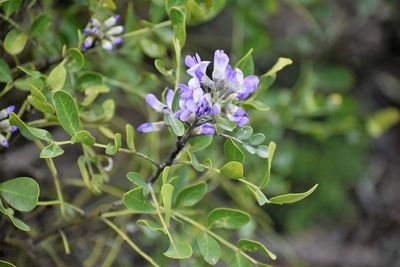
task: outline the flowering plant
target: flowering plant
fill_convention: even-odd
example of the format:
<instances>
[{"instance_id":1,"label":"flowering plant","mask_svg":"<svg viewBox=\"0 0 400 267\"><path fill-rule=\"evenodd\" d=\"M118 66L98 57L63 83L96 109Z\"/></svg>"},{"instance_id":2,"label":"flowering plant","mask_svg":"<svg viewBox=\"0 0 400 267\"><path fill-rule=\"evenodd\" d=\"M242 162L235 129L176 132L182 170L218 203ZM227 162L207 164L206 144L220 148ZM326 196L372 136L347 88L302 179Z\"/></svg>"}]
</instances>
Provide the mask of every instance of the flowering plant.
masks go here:
<instances>
[{"instance_id":1,"label":"flowering plant","mask_svg":"<svg viewBox=\"0 0 400 267\"><path fill-rule=\"evenodd\" d=\"M253 74L252 49L234 65L223 50L215 50L213 62L202 60L198 54L184 58L190 78L186 84L181 76L181 53L186 41L186 27L189 22L199 23L207 20L223 7L218 0L212 5L197 5L196 17L190 8L195 4L167 1L165 7L166 22L144 22L142 27L135 28L127 22L133 20L133 8L128 2L125 26L115 26L122 18L111 11L116 8L114 1L101 1L95 7L87 6L93 15L86 27L81 25L76 43L61 46L54 58L20 64L17 59L12 70L6 61L1 60L2 80L6 85L0 96L18 89L24 94L22 104L16 104L18 111L12 106L0 111L0 140L5 154L12 152L20 136L35 144L48 169L48 174L31 172L35 178L19 177L0 183L0 211L8 221L7 233L1 242L13 248L9 255L19 255L28 249L51 257L33 258L33 265L64 265L58 253L69 254L69 261L90 266L103 259L99 247L108 242L114 242L101 266L111 266L116 259L116 255L124 240L136 253L125 253L137 265L168 266L173 259L180 260L186 265L224 262L231 266L266 266L265 261L275 260L275 256L264 243L251 239L249 235L233 243L233 229L241 229L259 223L248 213L264 205L294 203L310 195L316 186L303 193L287 194L267 198L265 189L269 183L272 161L276 146L271 140L266 146L264 133L255 133L251 125L250 111L265 112L268 108L256 98L271 85L279 70L292 63L290 59L280 58L271 69L259 77ZM27 41L42 43L51 18L45 14L40 14L32 21L29 33L9 17L19 8L8 4L6 17L12 28L4 39L4 50L14 59L25 49ZM125 121L117 110L135 103L135 110L140 110L143 99L150 108L163 116L162 121L139 123L136 132L149 134L136 135L134 126L139 120L140 112L131 113ZM258 178L245 177L245 153L241 147L251 155L258 155L260 169ZM146 72L143 62L143 55L156 58L154 66L162 75ZM96 229L96 241L91 254L84 236L100 225L109 227ZM151 82L155 79L165 81L171 88L165 89L161 101L152 93L162 87ZM61 159L67 159L65 150L75 154L77 163L63 169ZM222 208L214 198L220 196L219 189L231 196L232 202L225 203L222 196ZM11 228L11 224L25 232L24 242L17 242L19 234ZM249 253L257 249L266 255L268 259L259 259ZM159 160L165 153L165 146L171 142L173 147L163 160ZM29 212L35 209L31 216L24 216L14 211ZM45 178L51 179L55 187L48 187ZM125 175L131 183L117 180ZM166 52L167 48L174 52L170 59ZM223 155L214 149L223 146ZM19 259L26 265L29 258ZM62 247L58 241L53 237L61 237ZM150 121L154 119L155 114L149 113ZM69 187L83 189L79 193ZM124 129L124 143L121 132L121 125ZM242 202L243 197L253 208ZM161 129L170 129L169 135ZM97 64L104 60L110 64ZM163 42L160 36L167 36ZM19 260L10 256L11 261Z\"/></svg>"}]
</instances>

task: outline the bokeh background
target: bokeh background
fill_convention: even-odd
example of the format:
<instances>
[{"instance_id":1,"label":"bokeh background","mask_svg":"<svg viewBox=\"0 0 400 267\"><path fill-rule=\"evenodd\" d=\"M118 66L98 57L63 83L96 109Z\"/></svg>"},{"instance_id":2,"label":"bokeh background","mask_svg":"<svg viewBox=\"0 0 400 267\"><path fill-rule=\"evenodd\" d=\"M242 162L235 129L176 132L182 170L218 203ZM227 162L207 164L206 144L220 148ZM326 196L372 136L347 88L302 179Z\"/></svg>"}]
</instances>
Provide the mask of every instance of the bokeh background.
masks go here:
<instances>
[{"instance_id":1,"label":"bokeh background","mask_svg":"<svg viewBox=\"0 0 400 267\"><path fill-rule=\"evenodd\" d=\"M268 140L275 140L278 148L273 162L271 183L267 190L269 196L290 192L301 192L318 182L319 188L307 200L288 206L267 206L256 211L262 225L257 229L245 228L242 233L253 232L279 256L275 266L348 267L400 266L400 125L400 0L226 0L224 8L202 21L194 21L187 27L187 43L184 49L185 54L200 53L204 59L211 59L215 49L224 49L236 61L252 47L256 71L260 75L269 69L280 56L292 58L294 63L279 73L276 82L261 99L271 107L268 112L249 111L254 129L265 134ZM161 32L146 39L129 42L110 59L106 53L91 56L85 68L94 69L107 75L117 107L117 115L111 123L114 130L121 130L128 121L136 126L146 118L143 102L136 97L138 91L159 93L169 82L157 77L153 66L154 58L171 55L166 46L170 36L168 32ZM29 8L53 12L52 31L42 37L46 42L46 55L58 55L62 43L76 44L76 28L83 28L90 16L86 1L38 1ZM7 177L36 172L38 177L46 176L43 163L33 154L34 147L21 139L14 149L0 154L0 173ZM117 13L121 13L128 29L136 27L141 19L157 22L165 19L163 0L147 1L117 1ZM62 160L56 159L64 176L78 177L78 172L72 168L77 152L70 148ZM259 170L260 159L247 155L246 168L248 176L260 177ZM121 179L112 181L119 185L128 183L123 176L132 166L116 159L115 169L121 173ZM17 102L26 94L23 90L14 92L1 101L2 106ZM148 148L150 152L161 146L168 152L167 145L153 137ZM30 50L21 57L30 60L41 56L43 51ZM236 199L238 205L251 209L254 202L249 199ZM3 37L10 26L5 22L0 20L0 31ZM215 141L214 146L214 155L221 153L222 142ZM23 12L19 12L14 19L28 24ZM129 266L129 258L117 261L115 266ZM137 112L132 111L132 105L139 107ZM3 54L7 62L12 60ZM24 2L22 9L30 4Z\"/></svg>"}]
</instances>

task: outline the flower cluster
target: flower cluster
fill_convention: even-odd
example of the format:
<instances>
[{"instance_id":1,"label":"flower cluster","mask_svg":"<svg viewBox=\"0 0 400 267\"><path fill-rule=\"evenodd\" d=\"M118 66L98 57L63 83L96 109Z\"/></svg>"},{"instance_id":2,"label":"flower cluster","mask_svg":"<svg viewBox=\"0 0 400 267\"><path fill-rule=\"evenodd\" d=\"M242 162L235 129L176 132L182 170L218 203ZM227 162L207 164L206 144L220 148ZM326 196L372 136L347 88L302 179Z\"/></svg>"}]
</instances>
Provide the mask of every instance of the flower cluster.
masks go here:
<instances>
[{"instance_id":1,"label":"flower cluster","mask_svg":"<svg viewBox=\"0 0 400 267\"><path fill-rule=\"evenodd\" d=\"M121 44L123 39L119 35L124 31L124 27L120 25L116 26L115 25L121 16L116 15L109 18L102 22L94 18L91 18L88 24L84 29L83 32L85 36L83 43L83 49L87 49L99 43L100 43L102 47L106 50L110 51L117 45Z\"/></svg>"},{"instance_id":2,"label":"flower cluster","mask_svg":"<svg viewBox=\"0 0 400 267\"><path fill-rule=\"evenodd\" d=\"M211 61L202 61L199 55L185 57L185 63L188 68L187 73L192 77L187 84L179 84L179 109L174 112L172 110L172 101L174 94L172 90L168 90L166 96L166 104L159 101L154 95L150 94L146 95L146 101L148 105L158 112L166 114L171 114L176 118L191 125L199 126L193 130L197 134L215 135L215 129L214 123L220 118L224 117L235 123L237 126L241 127L249 123L249 121L246 111L240 107L242 101L249 97L258 87L259 80L257 76L253 75L245 77L242 71L239 68L233 69L229 63L229 57L221 50L217 50L214 55L213 70L211 78L207 76L206 70ZM149 132L158 131L168 125L164 122L159 122L155 123L144 123L138 127L138 132Z\"/></svg>"},{"instance_id":3,"label":"flower cluster","mask_svg":"<svg viewBox=\"0 0 400 267\"><path fill-rule=\"evenodd\" d=\"M6 108L1 110L0 111L0 146L7 147L9 146L8 142L6 138L3 134L11 133L17 130L18 128L15 126L10 125L9 119L8 118L10 113L14 111L15 110L15 106L10 106Z\"/></svg>"}]
</instances>

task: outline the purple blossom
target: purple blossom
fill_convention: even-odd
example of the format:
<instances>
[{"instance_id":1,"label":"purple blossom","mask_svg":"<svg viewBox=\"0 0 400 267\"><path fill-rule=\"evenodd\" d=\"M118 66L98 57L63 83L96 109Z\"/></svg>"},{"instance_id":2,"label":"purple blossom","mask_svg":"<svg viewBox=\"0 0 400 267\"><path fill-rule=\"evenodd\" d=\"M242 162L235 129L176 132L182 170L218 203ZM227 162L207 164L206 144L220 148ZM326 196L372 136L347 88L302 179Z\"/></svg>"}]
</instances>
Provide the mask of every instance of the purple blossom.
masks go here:
<instances>
[{"instance_id":1,"label":"purple blossom","mask_svg":"<svg viewBox=\"0 0 400 267\"><path fill-rule=\"evenodd\" d=\"M194 133L197 134L204 135L208 135L210 136L215 135L215 128L213 124L209 123L205 123L201 125L194 129Z\"/></svg>"},{"instance_id":2,"label":"purple blossom","mask_svg":"<svg viewBox=\"0 0 400 267\"><path fill-rule=\"evenodd\" d=\"M201 80L205 74L207 68L210 63L210 61L201 61L201 59L197 52L195 56L186 56L185 61L186 66L190 67L189 68L187 71L187 73L193 77L198 79Z\"/></svg>"},{"instance_id":3,"label":"purple blossom","mask_svg":"<svg viewBox=\"0 0 400 267\"><path fill-rule=\"evenodd\" d=\"M222 118L226 118L235 123L240 127L249 123L249 118L245 110L241 107L242 101L246 99L257 89L259 82L259 78L254 75L244 76L243 72L238 68L234 69L229 64L229 58L223 50L216 50L214 56L212 79L205 74L210 61L202 61L199 55L190 56L186 56L185 63L188 68L187 73L192 77L187 84L179 84L179 90L178 109L175 113L172 109L172 100L175 93L171 90L168 91L166 97L166 104L159 101L154 95L150 94L146 95L146 101L148 105L158 112L172 115L188 125L196 125L200 122L204 122L196 127L193 131L195 134L214 135L216 131L214 123ZM159 121L158 123L146 123L139 126L138 131L143 132L157 131L166 126Z\"/></svg>"},{"instance_id":4,"label":"purple blossom","mask_svg":"<svg viewBox=\"0 0 400 267\"><path fill-rule=\"evenodd\" d=\"M137 131L143 133L155 132L159 131L167 126L168 125L164 122L162 121L160 122L156 122L152 123L148 122L142 124L138 126Z\"/></svg>"},{"instance_id":5,"label":"purple blossom","mask_svg":"<svg viewBox=\"0 0 400 267\"><path fill-rule=\"evenodd\" d=\"M94 18L90 19L88 24L83 30L85 37L83 43L83 49L88 49L93 46L100 44L103 49L110 51L116 46L122 43L122 39L119 35L123 33L124 27L120 25L116 26L115 25L121 16L116 15L109 18L102 22Z\"/></svg>"},{"instance_id":6,"label":"purple blossom","mask_svg":"<svg viewBox=\"0 0 400 267\"><path fill-rule=\"evenodd\" d=\"M15 106L11 105L13 106L10 106L1 110L0 111L0 146L7 147L9 146L9 144L4 134L15 132L15 131L19 128L13 125L10 125L10 122L8 118L10 114L10 113L15 111Z\"/></svg>"}]
</instances>

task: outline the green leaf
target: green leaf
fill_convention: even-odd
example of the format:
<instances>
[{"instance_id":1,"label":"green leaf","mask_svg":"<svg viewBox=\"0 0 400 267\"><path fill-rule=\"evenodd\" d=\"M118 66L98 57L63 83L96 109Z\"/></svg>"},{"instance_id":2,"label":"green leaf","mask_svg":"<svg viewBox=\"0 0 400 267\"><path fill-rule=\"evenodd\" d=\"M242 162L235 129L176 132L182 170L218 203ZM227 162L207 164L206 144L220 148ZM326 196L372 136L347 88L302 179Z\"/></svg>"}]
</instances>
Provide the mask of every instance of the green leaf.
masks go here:
<instances>
[{"instance_id":1,"label":"green leaf","mask_svg":"<svg viewBox=\"0 0 400 267\"><path fill-rule=\"evenodd\" d=\"M231 267L250 267L252 266L251 262L242 255L243 254L238 253L234 253L234 254L228 263L228 266Z\"/></svg>"},{"instance_id":2,"label":"green leaf","mask_svg":"<svg viewBox=\"0 0 400 267\"><path fill-rule=\"evenodd\" d=\"M266 203L268 203L269 202L267 198L264 194L259 187L244 179L240 179L238 180L245 184L246 184L247 188L249 189L256 199L259 205L262 206Z\"/></svg>"},{"instance_id":3,"label":"green leaf","mask_svg":"<svg viewBox=\"0 0 400 267\"><path fill-rule=\"evenodd\" d=\"M177 206L181 206L186 207L192 206L196 204L206 195L208 188L207 184L205 182L201 182L187 187L180 191L177 197Z\"/></svg>"},{"instance_id":4,"label":"green leaf","mask_svg":"<svg viewBox=\"0 0 400 267\"><path fill-rule=\"evenodd\" d=\"M285 67L293 63L292 59L280 57L278 60L272 68L266 73L260 76L260 80L258 88L258 90L254 93L252 98L256 98L259 95L264 91L268 89L274 81L276 77L276 74Z\"/></svg>"},{"instance_id":5,"label":"green leaf","mask_svg":"<svg viewBox=\"0 0 400 267\"><path fill-rule=\"evenodd\" d=\"M54 68L49 74L47 78L47 83L51 90L57 91L62 89L66 80L66 78L67 72L64 66L64 62L62 62Z\"/></svg>"},{"instance_id":6,"label":"green leaf","mask_svg":"<svg viewBox=\"0 0 400 267\"><path fill-rule=\"evenodd\" d=\"M147 212L153 212L156 210L155 209L151 203L145 199L143 193L143 189L141 188L136 188L124 194L123 199L124 204L126 207L135 211L146 213Z\"/></svg>"},{"instance_id":7,"label":"green leaf","mask_svg":"<svg viewBox=\"0 0 400 267\"><path fill-rule=\"evenodd\" d=\"M208 226L211 228L217 228L236 229L241 227L247 224L250 220L250 215L242 211L228 208L216 208L209 213L208 218Z\"/></svg>"},{"instance_id":8,"label":"green leaf","mask_svg":"<svg viewBox=\"0 0 400 267\"><path fill-rule=\"evenodd\" d=\"M12 81L12 74L10 68L6 62L5 63L4 59L0 58L0 82L8 83L8 82Z\"/></svg>"},{"instance_id":9,"label":"green leaf","mask_svg":"<svg viewBox=\"0 0 400 267\"><path fill-rule=\"evenodd\" d=\"M145 226L152 231L159 231L165 234L166 234L166 232L164 228L158 223L153 220L145 219L141 219L136 222L137 224L141 224Z\"/></svg>"},{"instance_id":10,"label":"green leaf","mask_svg":"<svg viewBox=\"0 0 400 267\"><path fill-rule=\"evenodd\" d=\"M18 70L19 69L26 74L33 78L39 78L44 77L46 76L41 73L41 72L34 70L22 67L23 66L17 66Z\"/></svg>"},{"instance_id":11,"label":"green leaf","mask_svg":"<svg viewBox=\"0 0 400 267\"><path fill-rule=\"evenodd\" d=\"M172 241L168 249L164 254L167 257L175 259L183 259L191 257L193 250L192 252L192 247L188 243Z\"/></svg>"},{"instance_id":12,"label":"green leaf","mask_svg":"<svg viewBox=\"0 0 400 267\"><path fill-rule=\"evenodd\" d=\"M172 7L169 12L169 16L172 23L173 30L176 38L178 39L181 48L182 47L183 47L185 43L186 38L185 19L185 15L183 11L180 8L176 7Z\"/></svg>"},{"instance_id":13,"label":"green leaf","mask_svg":"<svg viewBox=\"0 0 400 267\"><path fill-rule=\"evenodd\" d=\"M195 152L202 150L207 147L212 143L213 138L212 136L202 135L198 135L200 136L196 136L189 139L188 143L190 146L190 152L194 153Z\"/></svg>"},{"instance_id":14,"label":"green leaf","mask_svg":"<svg viewBox=\"0 0 400 267\"><path fill-rule=\"evenodd\" d=\"M400 121L400 109L394 107L390 107L378 111L368 118L367 125L367 129L370 136L374 137L378 137L391 127L396 124Z\"/></svg>"},{"instance_id":15,"label":"green leaf","mask_svg":"<svg viewBox=\"0 0 400 267\"><path fill-rule=\"evenodd\" d=\"M205 169L204 165L199 162L196 156L196 155L191 153L190 150L186 150L188 155L189 155L190 161L194 169L195 169L200 172L203 172Z\"/></svg>"},{"instance_id":16,"label":"green leaf","mask_svg":"<svg viewBox=\"0 0 400 267\"><path fill-rule=\"evenodd\" d=\"M66 54L68 55L69 59L69 65L75 70L81 70L84 65L84 57L82 53L79 49L75 48L71 48L67 50Z\"/></svg>"},{"instance_id":17,"label":"green leaf","mask_svg":"<svg viewBox=\"0 0 400 267\"><path fill-rule=\"evenodd\" d=\"M0 184L0 194L3 199L12 207L18 210L23 212L30 211L36 207L38 201L39 193L39 186L37 182L33 179L28 177L19 177L7 181Z\"/></svg>"},{"instance_id":18,"label":"green leaf","mask_svg":"<svg viewBox=\"0 0 400 267\"><path fill-rule=\"evenodd\" d=\"M251 137L253 133L253 131L252 127L248 126L245 126L241 128L236 132L236 137L241 140L245 140Z\"/></svg>"},{"instance_id":19,"label":"green leaf","mask_svg":"<svg viewBox=\"0 0 400 267\"><path fill-rule=\"evenodd\" d=\"M50 133L46 130L28 126L14 113L12 112L9 116L9 120L11 125L16 125L19 129L19 130L24 137L30 140L34 140L36 138L46 141L50 143L54 141Z\"/></svg>"},{"instance_id":20,"label":"green leaf","mask_svg":"<svg viewBox=\"0 0 400 267\"><path fill-rule=\"evenodd\" d=\"M143 38L140 40L140 44L142 49L145 54L152 58L157 58L162 57L165 55L166 51L166 47L162 44L159 42L154 41L151 39L147 38Z\"/></svg>"},{"instance_id":21,"label":"green leaf","mask_svg":"<svg viewBox=\"0 0 400 267\"><path fill-rule=\"evenodd\" d=\"M22 2L22 0L10 0L6 2L2 5L4 12L6 16L7 17L8 17L14 13L14 12L18 10Z\"/></svg>"},{"instance_id":22,"label":"green leaf","mask_svg":"<svg viewBox=\"0 0 400 267\"><path fill-rule=\"evenodd\" d=\"M234 161L232 161L227 163L221 168L220 173L227 178L234 179L238 179L243 178L244 173L243 166L240 162Z\"/></svg>"},{"instance_id":23,"label":"green leaf","mask_svg":"<svg viewBox=\"0 0 400 267\"><path fill-rule=\"evenodd\" d=\"M262 189L266 187L268 185L270 178L272 163L272 162L276 148L276 144L275 143L271 141L269 144L268 149L268 154L267 167L266 173L260 184L260 188Z\"/></svg>"},{"instance_id":24,"label":"green leaf","mask_svg":"<svg viewBox=\"0 0 400 267\"><path fill-rule=\"evenodd\" d=\"M143 177L138 173L134 172L129 172L126 177L138 186L144 189L143 190L144 195L147 195L149 193L149 189L147 184Z\"/></svg>"},{"instance_id":25,"label":"green leaf","mask_svg":"<svg viewBox=\"0 0 400 267\"><path fill-rule=\"evenodd\" d=\"M224 152L225 156L228 161L234 161L241 162L241 164L244 160L244 155L240 148L237 146L233 140L229 138L230 139L227 139L224 145Z\"/></svg>"},{"instance_id":26,"label":"green leaf","mask_svg":"<svg viewBox=\"0 0 400 267\"><path fill-rule=\"evenodd\" d=\"M246 76L250 75L254 73L254 64L252 56L253 48L252 48L236 63L235 68L239 68L243 73Z\"/></svg>"},{"instance_id":27,"label":"green leaf","mask_svg":"<svg viewBox=\"0 0 400 267\"><path fill-rule=\"evenodd\" d=\"M70 136L74 135L82 129L80 123L78 112L78 108L74 98L68 93L64 91L56 91L53 96L53 101L56 111L57 117L60 123L63 128Z\"/></svg>"},{"instance_id":28,"label":"green leaf","mask_svg":"<svg viewBox=\"0 0 400 267\"><path fill-rule=\"evenodd\" d=\"M251 136L248 141L249 145L256 146L262 144L265 140L265 135L261 133L257 133L257 134Z\"/></svg>"},{"instance_id":29,"label":"green leaf","mask_svg":"<svg viewBox=\"0 0 400 267\"><path fill-rule=\"evenodd\" d=\"M83 180L87 188L88 188L91 190L93 190L90 180L90 178L89 173L87 169L86 162L87 161L85 156L84 155L80 155L82 156L79 156L78 161L77 160L79 170L81 174Z\"/></svg>"},{"instance_id":30,"label":"green leaf","mask_svg":"<svg viewBox=\"0 0 400 267\"><path fill-rule=\"evenodd\" d=\"M55 143L52 143L50 144L44 148L42 150L40 154L40 158L53 158L63 154L64 152L64 151L60 146Z\"/></svg>"},{"instance_id":31,"label":"green leaf","mask_svg":"<svg viewBox=\"0 0 400 267\"><path fill-rule=\"evenodd\" d=\"M54 114L55 111L53 107L49 104L43 101L42 101L38 98L31 95L30 94L27 98L28 102L35 108L40 111L44 113Z\"/></svg>"},{"instance_id":32,"label":"green leaf","mask_svg":"<svg viewBox=\"0 0 400 267\"><path fill-rule=\"evenodd\" d=\"M253 98L252 98L245 102L244 103L244 107L246 108L248 107L256 109L256 110L264 112L270 110L270 108L267 104L260 101L256 100ZM258 92L258 91L259 90L255 91Z\"/></svg>"},{"instance_id":33,"label":"green leaf","mask_svg":"<svg viewBox=\"0 0 400 267\"><path fill-rule=\"evenodd\" d=\"M50 24L50 17L46 14L41 14L35 18L31 25L30 32L31 36L34 37L38 36L45 32L48 28Z\"/></svg>"},{"instance_id":34,"label":"green leaf","mask_svg":"<svg viewBox=\"0 0 400 267\"><path fill-rule=\"evenodd\" d=\"M27 35L23 32L20 31L16 29L13 29L6 35L3 46L8 53L12 55L16 55L23 51L24 48L26 44L27 39Z\"/></svg>"},{"instance_id":35,"label":"green leaf","mask_svg":"<svg viewBox=\"0 0 400 267\"><path fill-rule=\"evenodd\" d=\"M116 133L114 137L114 144L110 143L107 146L105 152L108 155L115 155L121 147L122 139L121 134L117 133Z\"/></svg>"},{"instance_id":36,"label":"green leaf","mask_svg":"<svg viewBox=\"0 0 400 267\"><path fill-rule=\"evenodd\" d=\"M238 243L238 246L241 250L246 251L254 251L258 250L260 251L274 260L276 259L276 255L274 254L270 251L261 243L260 242L248 239L240 239Z\"/></svg>"},{"instance_id":37,"label":"green leaf","mask_svg":"<svg viewBox=\"0 0 400 267\"><path fill-rule=\"evenodd\" d=\"M196 238L201 254L206 262L212 265L215 265L219 260L221 253L221 251L219 243L212 237L206 233L203 233Z\"/></svg>"},{"instance_id":38,"label":"green leaf","mask_svg":"<svg viewBox=\"0 0 400 267\"><path fill-rule=\"evenodd\" d=\"M167 70L164 62L160 59L156 59L154 63L155 66L158 71L163 75L167 77L168 77L172 76L173 72L173 70Z\"/></svg>"},{"instance_id":39,"label":"green leaf","mask_svg":"<svg viewBox=\"0 0 400 267\"><path fill-rule=\"evenodd\" d=\"M179 120L175 118L170 114L169 114L164 118L166 118L166 122L171 126L174 133L178 136L183 136L185 132L185 127L183 123Z\"/></svg>"},{"instance_id":40,"label":"green leaf","mask_svg":"<svg viewBox=\"0 0 400 267\"><path fill-rule=\"evenodd\" d=\"M135 145L134 141L135 137L135 132L134 127L130 124L126 124L126 139L127 145L130 150L135 151Z\"/></svg>"},{"instance_id":41,"label":"green leaf","mask_svg":"<svg viewBox=\"0 0 400 267\"><path fill-rule=\"evenodd\" d=\"M270 203L283 205L284 204L288 204L296 202L301 200L308 196L317 188L318 184L317 184L307 191L303 193L294 193L286 194L270 198Z\"/></svg>"},{"instance_id":42,"label":"green leaf","mask_svg":"<svg viewBox=\"0 0 400 267\"><path fill-rule=\"evenodd\" d=\"M15 267L17 266L9 262L2 260L0 260L0 267Z\"/></svg>"},{"instance_id":43,"label":"green leaf","mask_svg":"<svg viewBox=\"0 0 400 267\"><path fill-rule=\"evenodd\" d=\"M96 140L96 138L89 132L85 130L80 130L73 135L71 139L71 143L73 144L77 143L81 143L89 146L93 146L95 144Z\"/></svg>"},{"instance_id":44,"label":"green leaf","mask_svg":"<svg viewBox=\"0 0 400 267\"><path fill-rule=\"evenodd\" d=\"M268 147L264 145L261 145L256 148L256 154L261 157L264 158L268 158L269 156L269 152Z\"/></svg>"},{"instance_id":45,"label":"green leaf","mask_svg":"<svg viewBox=\"0 0 400 267\"><path fill-rule=\"evenodd\" d=\"M9 216L10 219L15 226L21 230L26 231L30 231L30 227L26 223L19 219L15 217L11 216Z\"/></svg>"},{"instance_id":46,"label":"green leaf","mask_svg":"<svg viewBox=\"0 0 400 267\"><path fill-rule=\"evenodd\" d=\"M174 189L174 187L170 184L163 184L163 185L160 192L164 209L165 211L165 221L168 228L169 226L171 215L172 197L172 196Z\"/></svg>"}]
</instances>

